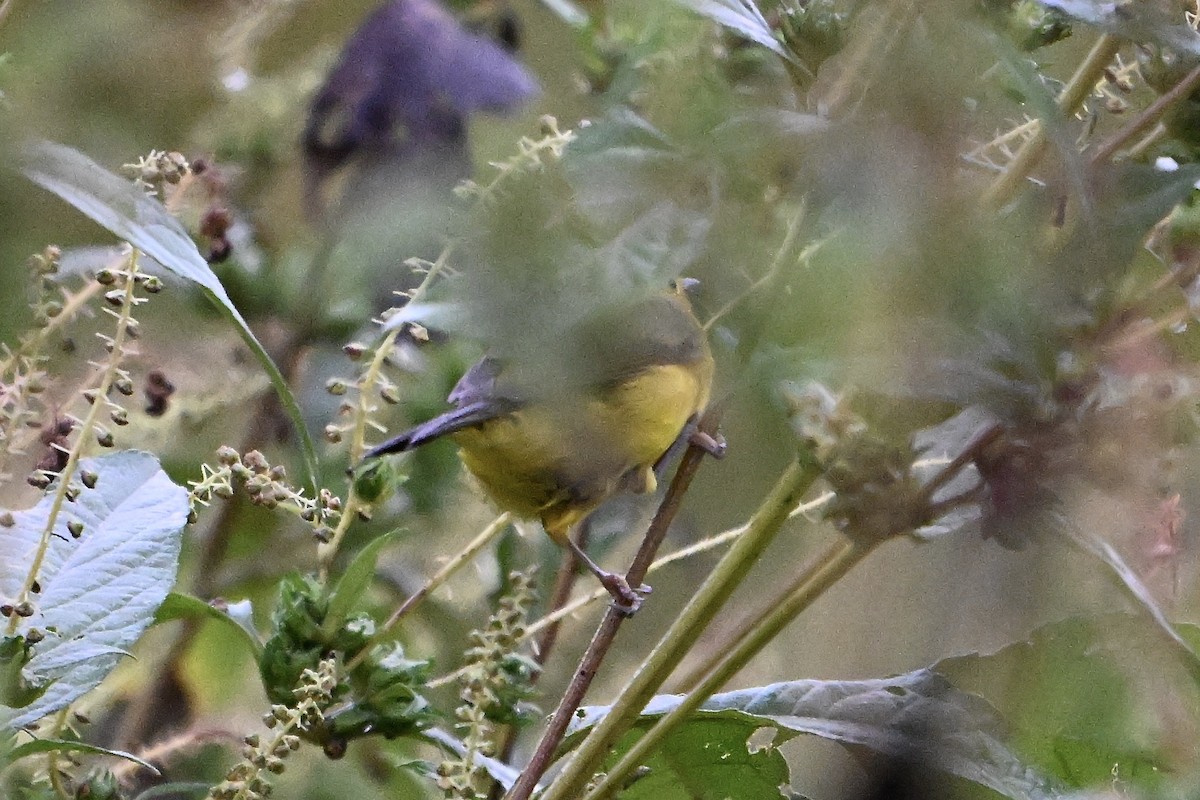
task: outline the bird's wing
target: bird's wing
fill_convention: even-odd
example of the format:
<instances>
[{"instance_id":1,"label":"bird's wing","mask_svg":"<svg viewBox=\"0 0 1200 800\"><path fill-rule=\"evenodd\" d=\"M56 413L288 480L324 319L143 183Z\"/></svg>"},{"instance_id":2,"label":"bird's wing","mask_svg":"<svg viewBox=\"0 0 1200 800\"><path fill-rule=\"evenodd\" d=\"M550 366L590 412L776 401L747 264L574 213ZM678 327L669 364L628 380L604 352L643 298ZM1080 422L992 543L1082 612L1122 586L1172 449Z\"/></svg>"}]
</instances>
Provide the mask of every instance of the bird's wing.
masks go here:
<instances>
[{"instance_id":1,"label":"bird's wing","mask_svg":"<svg viewBox=\"0 0 1200 800\"><path fill-rule=\"evenodd\" d=\"M460 379L447 398L455 408L412 428L373 448L363 455L364 459L386 454L411 450L437 438L507 415L521 407L523 403L514 397L507 396L496 388L496 379L501 371L500 361L485 356L470 368Z\"/></svg>"},{"instance_id":2,"label":"bird's wing","mask_svg":"<svg viewBox=\"0 0 1200 800\"><path fill-rule=\"evenodd\" d=\"M362 458L367 459L387 454L411 450L439 437L472 427L508 414L515 409L513 405L502 400L484 400L454 409L416 426L365 452Z\"/></svg>"},{"instance_id":3,"label":"bird's wing","mask_svg":"<svg viewBox=\"0 0 1200 800\"><path fill-rule=\"evenodd\" d=\"M477 362L460 378L447 397L447 401L460 408L484 401L492 400L505 393L498 390L497 380L502 370L501 362L496 358L485 356Z\"/></svg>"}]
</instances>

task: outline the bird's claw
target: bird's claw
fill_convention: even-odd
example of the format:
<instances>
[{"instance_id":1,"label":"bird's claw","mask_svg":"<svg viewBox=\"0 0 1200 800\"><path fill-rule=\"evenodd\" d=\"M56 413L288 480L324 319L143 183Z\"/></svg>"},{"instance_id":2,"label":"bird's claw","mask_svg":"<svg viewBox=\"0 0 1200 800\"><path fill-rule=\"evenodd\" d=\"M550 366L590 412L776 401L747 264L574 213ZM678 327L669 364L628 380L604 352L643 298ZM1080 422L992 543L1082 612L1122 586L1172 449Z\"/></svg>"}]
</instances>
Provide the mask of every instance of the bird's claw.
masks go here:
<instances>
[{"instance_id":1,"label":"bird's claw","mask_svg":"<svg viewBox=\"0 0 1200 800\"><path fill-rule=\"evenodd\" d=\"M602 584L612 597L612 607L625 616L632 616L640 609L645 595L651 593L652 589L648 584L640 584L636 589L630 586L624 577L615 573L607 573L599 578Z\"/></svg>"},{"instance_id":2,"label":"bird's claw","mask_svg":"<svg viewBox=\"0 0 1200 800\"><path fill-rule=\"evenodd\" d=\"M728 446L727 442L721 434L712 435L699 430L693 430L689 436L689 443L699 448L712 457L720 459L725 456Z\"/></svg>"}]
</instances>

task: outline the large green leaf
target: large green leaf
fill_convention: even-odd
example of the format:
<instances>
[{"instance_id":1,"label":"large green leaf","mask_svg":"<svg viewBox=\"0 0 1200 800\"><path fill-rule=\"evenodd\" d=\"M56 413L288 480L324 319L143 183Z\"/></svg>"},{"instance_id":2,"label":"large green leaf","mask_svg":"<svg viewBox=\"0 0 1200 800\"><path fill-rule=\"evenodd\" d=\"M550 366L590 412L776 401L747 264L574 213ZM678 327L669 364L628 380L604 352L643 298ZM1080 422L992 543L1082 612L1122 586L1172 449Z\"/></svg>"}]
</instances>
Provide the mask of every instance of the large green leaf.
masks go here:
<instances>
[{"instance_id":1,"label":"large green leaf","mask_svg":"<svg viewBox=\"0 0 1200 800\"><path fill-rule=\"evenodd\" d=\"M946 659L933 667L962 690L982 695L1003 714L1021 754L1074 788L1114 784L1154 793L1170 773L1169 753L1157 751L1155 745L1169 740L1181 724L1194 725L1200 710L1198 694L1177 649L1166 644L1153 624L1140 614L1109 614L1093 617L1076 617L1044 626L1025 639L989 654L975 654ZM1177 631L1193 642L1200 641L1197 627L1177 624Z\"/></svg>"},{"instance_id":2,"label":"large green leaf","mask_svg":"<svg viewBox=\"0 0 1200 800\"><path fill-rule=\"evenodd\" d=\"M768 723L751 715L720 712L703 712L674 732L644 764L645 770L620 793L622 800L762 800L785 797L780 788L788 784L790 776L787 763L775 745L757 745L755 734ZM653 700L638 725L628 732L606 757L602 771L612 767L633 745L640 736L678 697L660 698ZM573 735L566 740L569 747L581 740L580 726L589 726L607 714L607 707L582 709L576 718Z\"/></svg>"},{"instance_id":3,"label":"large green leaf","mask_svg":"<svg viewBox=\"0 0 1200 800\"><path fill-rule=\"evenodd\" d=\"M1051 782L1023 763L1004 743L999 717L985 701L955 689L943 678L929 670L922 670L886 679L854 681L793 681L714 695L698 711L694 720L668 739L661 752L698 759L705 757L704 739L688 732L690 727L706 721L715 726L702 731L730 743L740 734L741 750L746 750L747 735L767 725L779 731L775 744L799 734L810 734L844 744L862 746L886 755L919 760L926 765L986 787L1015 800L1036 800L1060 796ZM679 705L680 696L660 696L653 699L644 711L644 725ZM608 707L585 708L571 732L574 738L606 715ZM729 743L719 746L718 761L741 761L741 751L734 756ZM769 797L773 794L731 794L735 797ZM773 771L766 772L769 781L777 777ZM570 738L567 746L573 746L579 739ZM689 751L689 741L699 752Z\"/></svg>"},{"instance_id":4,"label":"large green leaf","mask_svg":"<svg viewBox=\"0 0 1200 800\"><path fill-rule=\"evenodd\" d=\"M31 180L66 201L79 211L150 257L169 273L198 285L233 324L267 373L299 436L310 487L316 487L317 463L314 445L295 400L284 378L259 342L184 228L159 202L128 181L108 171L82 153L58 143L39 141L26 146L23 154L22 171ZM147 270L152 270L157 265L146 263Z\"/></svg>"},{"instance_id":5,"label":"large green leaf","mask_svg":"<svg viewBox=\"0 0 1200 800\"><path fill-rule=\"evenodd\" d=\"M83 488L75 501L65 503L57 518L37 579L42 590L34 596L35 614L22 619L17 634L36 628L46 636L34 646L23 673L30 684L45 687L45 691L29 705L18 709L0 706L0 724L13 730L63 708L96 686L112 669L145 630L176 579L181 533L190 510L186 491L169 480L153 455L132 450L83 460L80 467L98 476L93 489ZM19 597L49 518L54 498L50 493L30 510L11 512L15 524L0 529L0 597ZM82 534L77 540L68 532L68 524L82 524Z\"/></svg>"}]
</instances>

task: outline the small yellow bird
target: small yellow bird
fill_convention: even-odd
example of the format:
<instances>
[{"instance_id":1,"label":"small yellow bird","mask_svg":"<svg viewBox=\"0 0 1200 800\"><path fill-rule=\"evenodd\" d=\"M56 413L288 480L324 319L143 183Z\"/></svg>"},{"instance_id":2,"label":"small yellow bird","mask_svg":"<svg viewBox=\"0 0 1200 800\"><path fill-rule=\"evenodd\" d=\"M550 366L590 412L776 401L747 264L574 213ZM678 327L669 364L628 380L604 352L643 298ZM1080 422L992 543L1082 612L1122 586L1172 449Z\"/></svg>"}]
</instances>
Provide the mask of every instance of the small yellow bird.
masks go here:
<instances>
[{"instance_id":1,"label":"small yellow bird","mask_svg":"<svg viewBox=\"0 0 1200 800\"><path fill-rule=\"evenodd\" d=\"M704 330L693 314L685 292L695 281L674 281L672 288L579 327L559 355L572 374L552 378L487 355L466 372L447 398L456 407L369 450L363 458L410 450L449 434L460 447L461 460L499 507L523 518L539 518L550 538L571 549L609 591L619 609L633 613L648 587L632 590L623 577L600 568L570 537L570 529L610 496L621 491L651 493L657 486L655 468L685 431L692 437L695 423L709 401L714 365ZM724 444L699 434L694 440L717 455Z\"/></svg>"}]
</instances>

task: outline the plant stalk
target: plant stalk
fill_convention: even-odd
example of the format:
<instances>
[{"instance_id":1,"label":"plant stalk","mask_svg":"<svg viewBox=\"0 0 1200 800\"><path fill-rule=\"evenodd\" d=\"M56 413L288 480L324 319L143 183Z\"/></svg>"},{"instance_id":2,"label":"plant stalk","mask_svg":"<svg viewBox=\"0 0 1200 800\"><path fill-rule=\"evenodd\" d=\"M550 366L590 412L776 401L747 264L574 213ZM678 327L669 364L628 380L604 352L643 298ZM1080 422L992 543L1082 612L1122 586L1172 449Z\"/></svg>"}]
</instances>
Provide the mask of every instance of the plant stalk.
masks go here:
<instances>
[{"instance_id":1,"label":"plant stalk","mask_svg":"<svg viewBox=\"0 0 1200 800\"><path fill-rule=\"evenodd\" d=\"M506 800L528 800L548 767L590 685L613 642L619 629L628 616L611 606L597 629L532 757L511 790L505 796ZM631 586L640 585L682 503L685 494L706 454L703 449L693 444L684 453L671 484L625 578ZM711 410L700 423L699 430L712 434L717 429L720 413L719 407Z\"/></svg>"},{"instance_id":2,"label":"plant stalk","mask_svg":"<svg viewBox=\"0 0 1200 800\"><path fill-rule=\"evenodd\" d=\"M749 529L730 549L710 574L663 638L642 664L631 681L620 693L610 712L588 736L540 800L576 800L604 757L644 707L646 703L726 602L788 518L792 510L821 472L815 461L805 458L794 461L781 476L752 519ZM529 795L519 795L514 792L508 800L525 800Z\"/></svg>"},{"instance_id":3,"label":"plant stalk","mask_svg":"<svg viewBox=\"0 0 1200 800\"><path fill-rule=\"evenodd\" d=\"M1057 107L1065 114L1074 113L1089 95L1107 67L1116 55L1122 43L1117 37L1105 34L1098 39L1057 99ZM983 196L983 206L997 210L1013 198L1043 154L1047 142L1044 124L1023 144L1010 164Z\"/></svg>"},{"instance_id":4,"label":"plant stalk","mask_svg":"<svg viewBox=\"0 0 1200 800\"><path fill-rule=\"evenodd\" d=\"M691 690L681 704L663 717L610 769L596 787L585 796L583 800L599 800L613 796L639 764L671 733L682 724L710 697L741 669L817 598L871 552L877 542L866 544L843 539L830 547L807 567L790 589L769 606L770 611L740 636L736 644L723 655L695 688Z\"/></svg>"}]
</instances>

